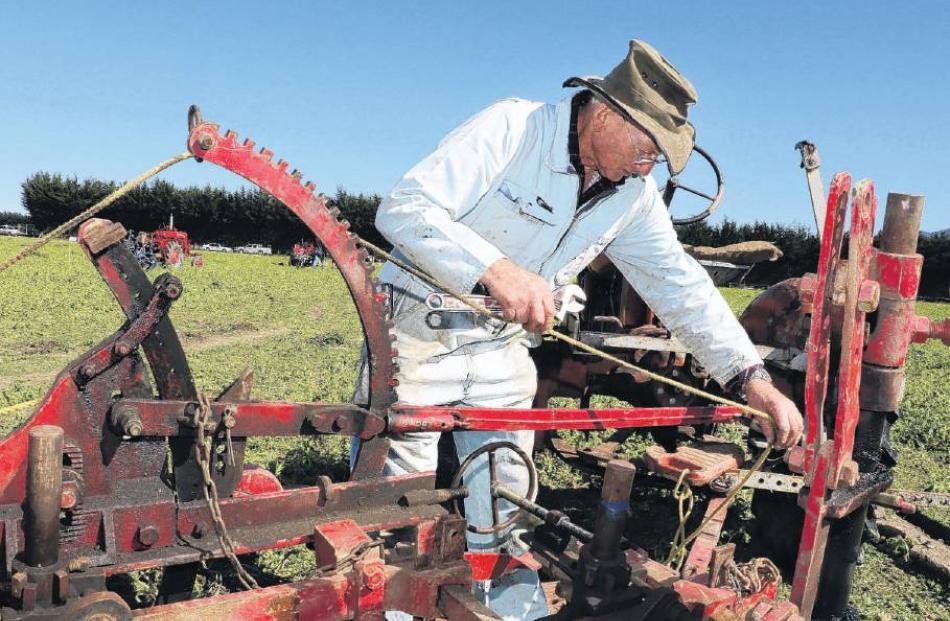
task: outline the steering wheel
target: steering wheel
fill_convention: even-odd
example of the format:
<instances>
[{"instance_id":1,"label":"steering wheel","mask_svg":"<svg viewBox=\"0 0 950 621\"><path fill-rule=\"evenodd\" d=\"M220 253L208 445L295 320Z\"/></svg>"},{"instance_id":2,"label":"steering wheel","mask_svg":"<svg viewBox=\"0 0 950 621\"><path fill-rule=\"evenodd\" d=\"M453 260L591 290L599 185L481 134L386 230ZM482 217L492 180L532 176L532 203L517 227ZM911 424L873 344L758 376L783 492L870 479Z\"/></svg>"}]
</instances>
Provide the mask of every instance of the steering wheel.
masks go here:
<instances>
[{"instance_id":1,"label":"steering wheel","mask_svg":"<svg viewBox=\"0 0 950 621\"><path fill-rule=\"evenodd\" d=\"M495 453L499 450L512 450L524 464L528 471L528 491L525 498L532 502L536 499L538 488L538 476L532 460L519 446L509 441L497 441L485 445L470 453L462 463L451 481L450 488L454 489L460 487L463 475L474 463L476 458L488 452L489 487L492 491L492 527L480 527L469 524L467 528L469 532L480 534L488 534L499 533L510 527L526 511L522 508L518 508L505 521L500 521L500 516L498 504L499 498L494 493L494 489L498 485L495 462ZM460 498L454 498L453 503L454 513L461 516Z\"/></svg>"},{"instance_id":2,"label":"steering wheel","mask_svg":"<svg viewBox=\"0 0 950 621\"><path fill-rule=\"evenodd\" d=\"M677 175L673 175L667 180L663 194L663 199L669 209L677 188L708 200L709 204L701 212L682 218L672 218L672 224L677 225L684 225L700 221L710 216L720 205L724 192L724 185L721 171L712 156L698 145L694 145L693 150L707 162L714 172L717 186L715 194L711 196L705 193L680 183Z\"/></svg>"}]
</instances>

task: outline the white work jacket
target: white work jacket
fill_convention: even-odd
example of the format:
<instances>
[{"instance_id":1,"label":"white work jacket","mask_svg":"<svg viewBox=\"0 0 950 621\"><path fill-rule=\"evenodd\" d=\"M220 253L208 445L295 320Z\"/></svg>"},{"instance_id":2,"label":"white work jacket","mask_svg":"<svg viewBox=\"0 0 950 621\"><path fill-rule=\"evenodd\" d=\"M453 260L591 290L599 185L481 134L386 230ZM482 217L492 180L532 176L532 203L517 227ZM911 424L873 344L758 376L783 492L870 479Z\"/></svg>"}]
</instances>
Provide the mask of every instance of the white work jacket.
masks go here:
<instances>
[{"instance_id":1,"label":"white work jacket","mask_svg":"<svg viewBox=\"0 0 950 621\"><path fill-rule=\"evenodd\" d=\"M572 165L567 148L572 101L568 98L556 105L513 99L502 100L481 111L448 135L435 151L409 170L380 204L375 225L403 256L453 290L469 293L492 262L505 258L547 279L553 288L568 283L600 253L605 253L673 334L688 347L720 385L761 359L705 270L685 253L674 232L667 209L652 177L630 177L621 185L577 207L581 178ZM382 270L381 279L393 285L396 329L409 343L397 343L401 356L415 357L418 363L478 347L499 347L525 335L519 326L477 328L463 333L433 330L424 325L424 299L433 289L389 263Z\"/></svg>"}]
</instances>

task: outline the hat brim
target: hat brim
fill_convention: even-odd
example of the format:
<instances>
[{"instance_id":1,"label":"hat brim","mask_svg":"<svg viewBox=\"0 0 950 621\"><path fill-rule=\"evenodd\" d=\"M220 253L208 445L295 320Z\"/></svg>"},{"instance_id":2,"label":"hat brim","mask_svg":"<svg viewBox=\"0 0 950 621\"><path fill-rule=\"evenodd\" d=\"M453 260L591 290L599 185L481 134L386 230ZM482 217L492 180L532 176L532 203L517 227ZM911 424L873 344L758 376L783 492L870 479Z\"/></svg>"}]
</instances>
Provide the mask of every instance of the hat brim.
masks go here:
<instances>
[{"instance_id":1,"label":"hat brim","mask_svg":"<svg viewBox=\"0 0 950 621\"><path fill-rule=\"evenodd\" d=\"M687 122L681 131L672 131L656 122L652 117L640 110L624 104L613 97L605 90L603 78L596 76L587 76L583 77L572 77L566 80L562 86L567 88L574 87L585 87L597 93L607 101L621 114L631 121L645 129L666 157L671 176L680 173L685 167L693 149L695 135L693 126Z\"/></svg>"}]
</instances>

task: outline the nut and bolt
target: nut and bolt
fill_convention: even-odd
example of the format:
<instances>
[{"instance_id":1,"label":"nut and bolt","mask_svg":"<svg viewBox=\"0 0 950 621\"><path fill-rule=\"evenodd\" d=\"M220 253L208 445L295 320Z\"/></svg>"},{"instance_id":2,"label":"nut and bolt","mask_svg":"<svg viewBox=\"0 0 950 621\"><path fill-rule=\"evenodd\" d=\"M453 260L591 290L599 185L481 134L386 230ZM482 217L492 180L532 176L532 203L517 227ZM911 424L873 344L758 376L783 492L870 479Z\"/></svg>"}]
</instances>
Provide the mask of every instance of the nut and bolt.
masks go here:
<instances>
[{"instance_id":1,"label":"nut and bolt","mask_svg":"<svg viewBox=\"0 0 950 621\"><path fill-rule=\"evenodd\" d=\"M791 471L799 474L804 471L804 467L806 455L806 450L801 447L792 447L786 452L785 459L786 463Z\"/></svg>"},{"instance_id":2,"label":"nut and bolt","mask_svg":"<svg viewBox=\"0 0 950 621\"><path fill-rule=\"evenodd\" d=\"M179 284L175 283L168 283L165 288L165 293L168 298L174 300L181 296L181 288Z\"/></svg>"},{"instance_id":3,"label":"nut and bolt","mask_svg":"<svg viewBox=\"0 0 950 621\"><path fill-rule=\"evenodd\" d=\"M227 406L224 411L222 417L222 422L226 429L232 429L236 424L236 419L234 415L236 410L235 406Z\"/></svg>"},{"instance_id":4,"label":"nut and bolt","mask_svg":"<svg viewBox=\"0 0 950 621\"><path fill-rule=\"evenodd\" d=\"M120 340L115 343L113 349L116 354L120 356L127 356L131 351L131 346L127 342Z\"/></svg>"},{"instance_id":5,"label":"nut and bolt","mask_svg":"<svg viewBox=\"0 0 950 621\"><path fill-rule=\"evenodd\" d=\"M800 280L798 285L800 302L804 306L809 307L813 305L817 288L817 279L815 275L810 273L804 275Z\"/></svg>"},{"instance_id":6,"label":"nut and bolt","mask_svg":"<svg viewBox=\"0 0 950 621\"><path fill-rule=\"evenodd\" d=\"M197 141L198 145L201 149L206 151L210 149L214 146L214 140L211 135L206 133L202 133L199 137Z\"/></svg>"},{"instance_id":7,"label":"nut and bolt","mask_svg":"<svg viewBox=\"0 0 950 621\"><path fill-rule=\"evenodd\" d=\"M856 484L859 476L859 469L858 465L855 461L851 460L842 464L838 482L839 484L851 487Z\"/></svg>"},{"instance_id":8,"label":"nut and bolt","mask_svg":"<svg viewBox=\"0 0 950 621\"><path fill-rule=\"evenodd\" d=\"M137 532L137 536L138 542L143 546L150 547L158 542L159 534L157 527L150 525L146 525L144 526L140 526Z\"/></svg>"},{"instance_id":9,"label":"nut and bolt","mask_svg":"<svg viewBox=\"0 0 950 621\"><path fill-rule=\"evenodd\" d=\"M125 436L138 437L143 433L143 423L137 409L133 406L127 405L117 407L112 416L112 424L122 432Z\"/></svg>"},{"instance_id":10,"label":"nut and bolt","mask_svg":"<svg viewBox=\"0 0 950 621\"><path fill-rule=\"evenodd\" d=\"M72 486L66 487L64 484L61 497L61 509L72 509L78 504L78 495L76 489Z\"/></svg>"},{"instance_id":11,"label":"nut and bolt","mask_svg":"<svg viewBox=\"0 0 950 621\"><path fill-rule=\"evenodd\" d=\"M23 589L29 579L26 573L21 571L16 571L11 577L10 584L11 594L14 598L18 598L22 595Z\"/></svg>"},{"instance_id":12,"label":"nut and bolt","mask_svg":"<svg viewBox=\"0 0 950 621\"><path fill-rule=\"evenodd\" d=\"M875 311L878 307L880 296L880 286L877 281L867 280L862 283L859 291L857 303L858 310L867 313Z\"/></svg>"},{"instance_id":13,"label":"nut and bolt","mask_svg":"<svg viewBox=\"0 0 950 621\"><path fill-rule=\"evenodd\" d=\"M386 579L384 570L379 565L373 564L365 567L364 572L364 586L369 590L373 591L383 587L385 584Z\"/></svg>"},{"instance_id":14,"label":"nut and bolt","mask_svg":"<svg viewBox=\"0 0 950 621\"><path fill-rule=\"evenodd\" d=\"M124 434L133 437L137 437L142 435L143 427L141 421L133 420L126 423L123 427Z\"/></svg>"}]
</instances>

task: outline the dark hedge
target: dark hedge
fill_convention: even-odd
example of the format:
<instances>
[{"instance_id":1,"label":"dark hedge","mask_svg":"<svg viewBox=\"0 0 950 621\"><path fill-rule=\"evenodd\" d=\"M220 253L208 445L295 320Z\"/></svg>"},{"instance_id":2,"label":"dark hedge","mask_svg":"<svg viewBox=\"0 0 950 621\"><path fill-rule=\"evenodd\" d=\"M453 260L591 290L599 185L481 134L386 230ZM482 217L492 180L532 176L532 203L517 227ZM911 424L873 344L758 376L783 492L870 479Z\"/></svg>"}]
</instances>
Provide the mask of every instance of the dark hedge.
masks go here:
<instances>
[{"instance_id":1,"label":"dark hedge","mask_svg":"<svg viewBox=\"0 0 950 621\"><path fill-rule=\"evenodd\" d=\"M176 228L187 232L194 243L217 242L232 246L248 243L268 244L277 252L286 251L297 241L311 239L308 229L290 212L269 195L258 189L230 191L209 186L180 188L161 180L137 188L102 212L101 217L121 222L129 229L151 231L167 223L173 213ZM779 261L756 265L744 281L750 285L767 286L784 279L815 271L820 246L812 229L759 222L740 225L728 219L713 227L703 222L678 228L679 240L690 245L718 246L753 240L773 241L785 254ZM22 183L22 203L29 215L0 213L0 223L23 223L24 217L40 231L49 230L90 206L118 187L117 183L92 179L80 180L40 171ZM920 294L935 297L947 297L950 278L950 234L921 235L918 250L925 258ZM373 225L376 210L381 200L379 195L352 194L339 186L329 205L338 207L350 223L353 232L384 248L390 247Z\"/></svg>"}]
</instances>

